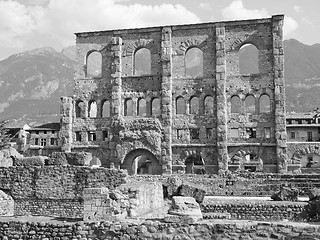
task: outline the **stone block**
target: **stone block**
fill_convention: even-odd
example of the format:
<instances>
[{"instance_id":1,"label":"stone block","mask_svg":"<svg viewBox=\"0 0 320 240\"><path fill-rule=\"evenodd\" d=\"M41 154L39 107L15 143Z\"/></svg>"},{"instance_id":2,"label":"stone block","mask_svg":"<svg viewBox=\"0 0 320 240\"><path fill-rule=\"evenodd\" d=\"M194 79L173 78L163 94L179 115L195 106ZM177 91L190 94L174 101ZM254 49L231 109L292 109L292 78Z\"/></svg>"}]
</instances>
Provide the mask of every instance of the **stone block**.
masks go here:
<instances>
[{"instance_id":1,"label":"stone block","mask_svg":"<svg viewBox=\"0 0 320 240\"><path fill-rule=\"evenodd\" d=\"M309 201L320 200L320 189L316 188L312 189L309 189L307 192L309 199Z\"/></svg>"},{"instance_id":2,"label":"stone block","mask_svg":"<svg viewBox=\"0 0 320 240\"><path fill-rule=\"evenodd\" d=\"M275 201L298 201L298 198L299 190L295 188L282 187L280 191L275 193L271 196L271 199Z\"/></svg>"},{"instance_id":3,"label":"stone block","mask_svg":"<svg viewBox=\"0 0 320 240\"><path fill-rule=\"evenodd\" d=\"M173 215L183 216L190 217L195 221L203 219L199 204L196 202L194 198L190 197L188 197L174 196L172 199L172 203L170 208L168 212L168 214Z\"/></svg>"},{"instance_id":4,"label":"stone block","mask_svg":"<svg viewBox=\"0 0 320 240\"><path fill-rule=\"evenodd\" d=\"M178 177L180 176L171 176L166 179L166 180L163 184L165 194L164 195L165 198L172 198L173 196L177 196L179 193L179 188L182 184L182 180Z\"/></svg>"},{"instance_id":5,"label":"stone block","mask_svg":"<svg viewBox=\"0 0 320 240\"><path fill-rule=\"evenodd\" d=\"M206 194L206 190L202 187L198 185L196 185L192 183L187 182L183 182L179 189L179 195L182 196L189 197L193 197L198 203L202 203Z\"/></svg>"},{"instance_id":6,"label":"stone block","mask_svg":"<svg viewBox=\"0 0 320 240\"><path fill-rule=\"evenodd\" d=\"M82 166L90 166L90 163L92 159L92 154L88 152L74 152L70 153L66 153L66 159L69 165Z\"/></svg>"}]
</instances>

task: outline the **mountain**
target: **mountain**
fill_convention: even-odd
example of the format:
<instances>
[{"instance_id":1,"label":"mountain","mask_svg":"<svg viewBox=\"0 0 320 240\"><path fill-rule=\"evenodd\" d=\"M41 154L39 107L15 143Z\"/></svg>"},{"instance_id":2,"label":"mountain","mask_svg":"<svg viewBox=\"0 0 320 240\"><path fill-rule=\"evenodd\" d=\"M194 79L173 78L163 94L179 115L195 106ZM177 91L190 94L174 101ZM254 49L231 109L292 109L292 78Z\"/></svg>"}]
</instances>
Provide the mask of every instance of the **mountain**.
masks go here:
<instances>
[{"instance_id":1,"label":"mountain","mask_svg":"<svg viewBox=\"0 0 320 240\"><path fill-rule=\"evenodd\" d=\"M59 121L59 105L60 97L68 95L72 92L73 87L74 61L65 55L57 52L53 48L47 47L33 50L13 55L6 59L0 62L0 119L6 119L32 121L35 119L41 119L41 121Z\"/></svg>"},{"instance_id":2,"label":"mountain","mask_svg":"<svg viewBox=\"0 0 320 240\"><path fill-rule=\"evenodd\" d=\"M60 53L49 47L45 47L13 55L6 59L0 62L0 120L8 119L25 122L44 123L46 122L59 121L60 97L71 95L73 87L73 82L75 51L75 47L69 47L64 49ZM287 107L287 111L305 112L313 110L320 106L320 44L306 45L294 39L284 40L285 62L285 76ZM251 63L250 53L248 51L246 59Z\"/></svg>"},{"instance_id":3,"label":"mountain","mask_svg":"<svg viewBox=\"0 0 320 240\"><path fill-rule=\"evenodd\" d=\"M320 44L306 45L294 39L284 40L285 66L286 100L286 107L288 112L294 111L299 112L306 112L313 111L320 106Z\"/></svg>"}]
</instances>

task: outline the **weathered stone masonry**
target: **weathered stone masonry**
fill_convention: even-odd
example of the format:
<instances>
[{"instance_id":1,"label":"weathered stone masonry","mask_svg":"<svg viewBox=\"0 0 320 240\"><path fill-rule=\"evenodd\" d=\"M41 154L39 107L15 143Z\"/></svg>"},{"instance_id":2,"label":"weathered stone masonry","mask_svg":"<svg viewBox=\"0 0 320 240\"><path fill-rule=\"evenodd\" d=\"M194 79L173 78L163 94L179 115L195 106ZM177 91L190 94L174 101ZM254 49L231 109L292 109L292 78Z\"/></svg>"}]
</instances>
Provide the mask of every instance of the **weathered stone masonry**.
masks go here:
<instances>
[{"instance_id":1,"label":"weathered stone masonry","mask_svg":"<svg viewBox=\"0 0 320 240\"><path fill-rule=\"evenodd\" d=\"M73 97L63 97L61 101L61 135L64 151L88 151L100 159L104 167L112 166L126 168L130 174L142 173L157 174L177 172L195 173L200 172L214 173L231 169L255 168L270 172L285 172L287 168L286 157L285 104L284 94L282 34L283 14L266 19L199 24L79 33L76 34L77 58L74 93ZM258 52L259 72L254 74L240 74L239 49L248 44L254 45ZM192 77L187 74L188 54L193 48L201 52L201 74ZM141 75L137 69L136 56L140 49L145 49L149 52L150 64L149 72ZM89 74L92 53L98 53L101 59L100 74L94 77ZM249 113L247 103L248 98L254 99L254 110ZM268 110L263 112L261 103L263 97L268 99ZM232 105L236 98L241 109L235 112ZM213 99L208 112L207 99Z\"/></svg>"}]
</instances>

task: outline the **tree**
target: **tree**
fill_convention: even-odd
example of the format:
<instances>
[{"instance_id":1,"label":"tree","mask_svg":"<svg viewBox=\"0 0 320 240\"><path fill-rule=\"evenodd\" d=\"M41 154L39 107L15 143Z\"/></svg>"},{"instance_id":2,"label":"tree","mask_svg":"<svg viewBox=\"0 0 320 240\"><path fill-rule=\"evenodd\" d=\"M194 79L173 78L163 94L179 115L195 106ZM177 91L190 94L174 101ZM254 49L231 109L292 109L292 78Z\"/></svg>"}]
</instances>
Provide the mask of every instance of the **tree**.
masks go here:
<instances>
[{"instance_id":1,"label":"tree","mask_svg":"<svg viewBox=\"0 0 320 240\"><path fill-rule=\"evenodd\" d=\"M8 129L6 129L6 126L9 121L7 120L4 120L0 121L0 150L1 150L9 146L10 144L11 137L10 136L8 132Z\"/></svg>"}]
</instances>

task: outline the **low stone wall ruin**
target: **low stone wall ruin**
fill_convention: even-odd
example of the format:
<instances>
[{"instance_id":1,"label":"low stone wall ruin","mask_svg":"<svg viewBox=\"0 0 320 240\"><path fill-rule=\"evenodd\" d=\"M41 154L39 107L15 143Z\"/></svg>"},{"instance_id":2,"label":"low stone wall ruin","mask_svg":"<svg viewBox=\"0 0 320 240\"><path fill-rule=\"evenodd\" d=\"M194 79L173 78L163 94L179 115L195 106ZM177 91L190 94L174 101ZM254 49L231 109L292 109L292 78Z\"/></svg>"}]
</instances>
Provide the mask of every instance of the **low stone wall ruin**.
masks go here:
<instances>
[{"instance_id":1,"label":"low stone wall ruin","mask_svg":"<svg viewBox=\"0 0 320 240\"><path fill-rule=\"evenodd\" d=\"M215 199L205 198L205 201L201 204L201 208L203 215L204 219L236 219L240 220L242 219L260 221L280 221L284 219L293 221L297 221L301 220L306 217L304 215L305 206L309 203L305 202L297 202L275 201L252 200L236 199L231 200L221 199Z\"/></svg>"},{"instance_id":2,"label":"low stone wall ruin","mask_svg":"<svg viewBox=\"0 0 320 240\"><path fill-rule=\"evenodd\" d=\"M251 222L220 220L213 222L203 222L194 224L172 223L168 223L156 221L136 222L108 222L86 223L66 223L30 222L0 221L0 236L2 240L15 239L175 239L199 239L203 240L220 239L288 239L293 240L316 239L320 238L320 225L298 224L286 222L281 223L259 222Z\"/></svg>"},{"instance_id":3,"label":"low stone wall ruin","mask_svg":"<svg viewBox=\"0 0 320 240\"><path fill-rule=\"evenodd\" d=\"M164 206L163 189L161 183L152 183L144 183L134 184L136 183L125 184L113 190L109 190L108 188L88 188L84 189L84 221L95 221L110 220L130 218L136 218L160 209Z\"/></svg>"},{"instance_id":4,"label":"low stone wall ruin","mask_svg":"<svg viewBox=\"0 0 320 240\"><path fill-rule=\"evenodd\" d=\"M126 182L126 173L121 170L101 168L96 168L72 166L58 166L28 167L12 167L0 168L0 189L5 190L12 197L15 202L15 215L39 215L48 216L71 217L83 217L83 188L106 187L110 189L114 189L122 184Z\"/></svg>"},{"instance_id":5,"label":"low stone wall ruin","mask_svg":"<svg viewBox=\"0 0 320 240\"><path fill-rule=\"evenodd\" d=\"M157 181L166 182L168 177L176 176L180 178L181 180L193 183L201 186L206 189L206 195L209 196L270 196L275 192L279 191L281 186L290 186L299 189L299 196L307 196L307 190L309 189L320 188L320 174L317 173L313 174L276 174L254 173L231 173L233 174L221 175L195 175L191 174L177 175L159 175L155 176L149 175L141 175L129 176L128 181L149 181L153 182Z\"/></svg>"}]
</instances>

